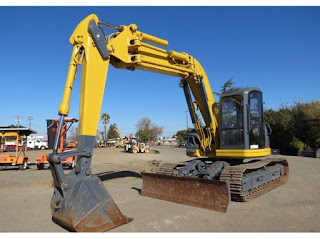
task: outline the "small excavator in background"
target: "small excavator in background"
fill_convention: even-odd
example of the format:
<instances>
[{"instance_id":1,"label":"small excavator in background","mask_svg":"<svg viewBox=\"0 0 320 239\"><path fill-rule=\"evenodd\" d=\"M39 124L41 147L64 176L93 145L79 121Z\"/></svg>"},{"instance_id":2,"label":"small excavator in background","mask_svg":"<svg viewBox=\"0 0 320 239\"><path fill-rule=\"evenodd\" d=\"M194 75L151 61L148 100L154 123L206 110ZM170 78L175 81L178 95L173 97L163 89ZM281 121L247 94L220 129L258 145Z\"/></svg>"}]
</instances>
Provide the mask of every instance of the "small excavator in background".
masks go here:
<instances>
[{"instance_id":1,"label":"small excavator in background","mask_svg":"<svg viewBox=\"0 0 320 239\"><path fill-rule=\"evenodd\" d=\"M118 136L120 140L120 142L116 142L115 147L122 148L127 152L134 153L134 154L139 153L148 153L150 149L148 144L141 142L137 142L135 139L131 138L128 140L123 139L120 133L117 128L112 129L115 131Z\"/></svg>"},{"instance_id":2,"label":"small excavator in background","mask_svg":"<svg viewBox=\"0 0 320 239\"><path fill-rule=\"evenodd\" d=\"M66 147L65 143L68 130L69 130L73 123L78 122L78 120L74 118L66 118L63 123L63 125L60 132L59 141L58 152L62 152L75 150L77 146L77 142L75 141L70 142ZM54 119L50 120L46 120L50 122L48 129L48 135L50 135L53 133L53 137L57 137L56 132L59 127L59 119ZM39 170L43 170L47 164L48 165L49 165L48 158L48 154L43 154L45 155L38 156L36 160L37 169ZM64 159L61 162L64 167L68 167L70 169L74 168L76 163L76 158L74 157L68 157Z\"/></svg>"},{"instance_id":3,"label":"small excavator in background","mask_svg":"<svg viewBox=\"0 0 320 239\"><path fill-rule=\"evenodd\" d=\"M140 153L147 153L151 150L150 149L149 145L143 142L139 142L139 138L137 141L136 138L130 138L128 142L126 143L124 147L124 151L131 153L135 153L133 154Z\"/></svg>"},{"instance_id":4,"label":"small excavator in background","mask_svg":"<svg viewBox=\"0 0 320 239\"><path fill-rule=\"evenodd\" d=\"M125 142L125 141L122 137L120 133L117 128L113 128L113 130L118 136L120 140L121 141L117 141L115 145L115 147L119 148L123 148L127 142Z\"/></svg>"},{"instance_id":5,"label":"small excavator in background","mask_svg":"<svg viewBox=\"0 0 320 239\"><path fill-rule=\"evenodd\" d=\"M241 201L248 201L287 182L289 173L288 162L284 159L278 158L256 159L271 155L267 126L264 122L262 92L259 88L250 87L233 90L220 95L219 107L214 99L209 80L201 64L192 56L184 52L168 51L162 48L168 46L168 41L139 31L136 24L116 26L101 21L92 13L78 24L70 38L73 48L63 96L59 109L60 118L58 131L53 151L48 158L54 182L54 191L51 202L51 211L55 222L72 231L105 231L129 222L133 220L122 214L98 177L92 173L91 166L93 151L109 64L119 69L141 70L164 74L180 78L180 86L184 92L194 129L187 138L187 155L196 159L179 163L166 163L160 166L156 173L142 173L143 184L141 194L147 196L222 212L226 212L230 200ZM82 72L78 132L79 138L77 151L58 152L59 136L69 111L69 103L78 65L82 65ZM63 172L62 161L69 157L77 157L76 167L67 174ZM106 36L103 27L112 29L111 33Z\"/></svg>"},{"instance_id":6,"label":"small excavator in background","mask_svg":"<svg viewBox=\"0 0 320 239\"><path fill-rule=\"evenodd\" d=\"M99 148L103 148L108 147L107 143L106 136L105 137L103 132L101 132L102 139L99 141L98 146Z\"/></svg>"},{"instance_id":7,"label":"small excavator in background","mask_svg":"<svg viewBox=\"0 0 320 239\"><path fill-rule=\"evenodd\" d=\"M114 128L115 133L116 132L120 139L120 146L117 145L119 144L116 144L116 148L117 146L119 147L123 147L125 152L134 153L134 154L139 153L148 153L150 149L149 145L145 143L136 141L136 138L130 136L129 138L123 139L121 135L118 130L119 129Z\"/></svg>"}]
</instances>

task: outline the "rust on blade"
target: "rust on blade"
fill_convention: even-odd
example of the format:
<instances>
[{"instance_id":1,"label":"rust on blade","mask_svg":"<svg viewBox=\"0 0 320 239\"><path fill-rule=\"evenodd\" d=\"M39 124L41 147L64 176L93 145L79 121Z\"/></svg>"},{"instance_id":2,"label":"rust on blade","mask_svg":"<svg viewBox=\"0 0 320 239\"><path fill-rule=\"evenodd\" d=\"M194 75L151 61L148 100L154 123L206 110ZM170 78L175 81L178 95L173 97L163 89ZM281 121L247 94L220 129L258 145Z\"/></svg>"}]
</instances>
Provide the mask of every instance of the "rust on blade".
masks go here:
<instances>
[{"instance_id":1,"label":"rust on blade","mask_svg":"<svg viewBox=\"0 0 320 239\"><path fill-rule=\"evenodd\" d=\"M149 173L142 172L143 186L142 185L141 195L188 205L221 212L226 212L230 199L229 189L227 184L225 181L211 180L197 178L183 177L159 174Z\"/></svg>"}]
</instances>

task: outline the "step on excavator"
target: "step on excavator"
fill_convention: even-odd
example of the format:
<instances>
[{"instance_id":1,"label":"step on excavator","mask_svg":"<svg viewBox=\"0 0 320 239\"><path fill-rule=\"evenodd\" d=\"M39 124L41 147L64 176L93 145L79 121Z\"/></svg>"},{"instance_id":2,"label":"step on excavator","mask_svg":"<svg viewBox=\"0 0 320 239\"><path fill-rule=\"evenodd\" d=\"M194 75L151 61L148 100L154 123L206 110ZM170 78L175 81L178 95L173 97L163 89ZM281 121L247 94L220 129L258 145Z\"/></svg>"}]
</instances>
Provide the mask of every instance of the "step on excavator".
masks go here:
<instances>
[{"instance_id":1,"label":"step on excavator","mask_svg":"<svg viewBox=\"0 0 320 239\"><path fill-rule=\"evenodd\" d=\"M157 173L142 173L143 184L141 194L146 196L218 211L225 212L231 199L237 201L248 201L283 184L288 180L289 170L287 160L279 158L260 158L271 155L268 135L270 130L264 121L262 93L259 88L251 87L237 89L221 94L219 104L215 102L209 81L201 64L192 56L184 52L168 51L162 48L168 46L168 41L139 31L136 24L116 26L101 21L92 13L78 24L70 38L70 42L73 48L63 96L59 109L60 120L58 132L60 132L65 118L69 111L69 102L78 65L82 65L81 89L78 131L79 137L77 151L57 153L59 137L56 138L53 152L49 157L50 167L54 181L54 191L51 202L52 215L55 222L72 231L106 231L123 224L129 223L132 219L123 215L98 177L93 174L91 168L92 156L109 64L120 69L149 71L181 78L180 85L184 92L194 129L187 138L187 155L196 159L175 164L165 163L159 167ZM70 156L77 157L76 167L65 175L61 163L63 159Z\"/></svg>"}]
</instances>

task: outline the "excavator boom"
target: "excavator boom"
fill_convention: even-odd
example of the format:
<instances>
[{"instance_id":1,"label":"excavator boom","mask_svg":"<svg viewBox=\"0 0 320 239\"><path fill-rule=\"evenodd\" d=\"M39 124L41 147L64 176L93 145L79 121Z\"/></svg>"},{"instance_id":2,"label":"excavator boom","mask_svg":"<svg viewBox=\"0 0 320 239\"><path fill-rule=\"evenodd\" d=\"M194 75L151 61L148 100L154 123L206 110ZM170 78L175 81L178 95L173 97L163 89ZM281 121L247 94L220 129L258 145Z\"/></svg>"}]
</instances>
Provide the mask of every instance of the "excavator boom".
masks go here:
<instances>
[{"instance_id":1,"label":"excavator boom","mask_svg":"<svg viewBox=\"0 0 320 239\"><path fill-rule=\"evenodd\" d=\"M48 158L54 182L54 192L51 202L51 209L54 221L64 227L72 231L78 231L82 232L87 231L106 231L133 220L123 215L118 208L107 191L99 178L93 174L91 170L92 154L94 146L104 90L109 63L109 59L103 59L95 46L88 31L89 21L93 20L98 23L98 18L93 14L82 21L75 30L70 39L73 49L69 69L62 101L59 109L60 121L59 126L63 125L64 118L68 115L69 109L69 104L73 83L75 78L78 65L82 64L82 75L80 105L78 131L79 136L77 150L73 151L58 153L58 145L59 139L57 136L54 146L53 152ZM66 175L64 174L61 162L63 159L72 156L77 158L76 168L72 170ZM56 135L60 135L61 127L59 127Z\"/></svg>"}]
</instances>

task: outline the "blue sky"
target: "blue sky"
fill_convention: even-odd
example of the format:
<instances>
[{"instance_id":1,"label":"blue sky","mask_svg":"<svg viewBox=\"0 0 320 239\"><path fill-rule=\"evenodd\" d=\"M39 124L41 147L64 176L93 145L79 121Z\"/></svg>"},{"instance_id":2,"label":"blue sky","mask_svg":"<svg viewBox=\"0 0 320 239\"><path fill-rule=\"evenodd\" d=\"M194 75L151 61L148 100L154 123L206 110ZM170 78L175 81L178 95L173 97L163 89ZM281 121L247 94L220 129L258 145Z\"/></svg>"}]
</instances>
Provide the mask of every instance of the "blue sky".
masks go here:
<instances>
[{"instance_id":1,"label":"blue sky","mask_svg":"<svg viewBox=\"0 0 320 239\"><path fill-rule=\"evenodd\" d=\"M0 7L1 36L0 41L0 76L2 101L0 115L0 125L8 125L14 123L15 115L23 116L21 124L28 127L28 116L33 116L32 127L40 134L46 134L46 118L56 118L62 95L72 48L68 41L71 34L77 24L90 13L96 13L100 20L117 25L135 23L141 31L160 37L169 41L167 49L187 52L199 60L208 75L213 91L219 91L221 85L233 75L236 86L251 86L260 87L264 93L265 107L277 109L280 104L291 104L295 101L307 102L313 100L319 100L320 72L320 7L110 7ZM107 83L101 112L110 114L112 123L116 123L122 135L136 132L135 124L143 117L149 117L156 124L164 127L164 135L169 136L186 127L185 112L187 107L182 90L178 87L180 79L153 73L138 71L133 72L115 69L110 66L108 74ZM78 118L80 78L78 73L70 104L71 108L69 116ZM99 129L103 128L99 121Z\"/></svg>"}]
</instances>

